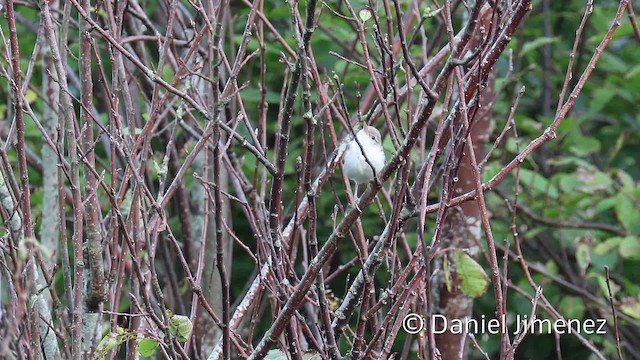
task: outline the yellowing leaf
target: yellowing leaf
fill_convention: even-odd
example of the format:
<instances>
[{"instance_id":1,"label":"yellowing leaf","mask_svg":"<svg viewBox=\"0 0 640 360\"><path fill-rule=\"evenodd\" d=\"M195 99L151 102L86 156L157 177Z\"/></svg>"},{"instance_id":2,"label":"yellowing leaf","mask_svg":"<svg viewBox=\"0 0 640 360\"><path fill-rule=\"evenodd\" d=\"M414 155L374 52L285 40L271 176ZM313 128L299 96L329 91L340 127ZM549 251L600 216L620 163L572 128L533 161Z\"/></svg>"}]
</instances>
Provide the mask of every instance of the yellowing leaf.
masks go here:
<instances>
[{"instance_id":1,"label":"yellowing leaf","mask_svg":"<svg viewBox=\"0 0 640 360\"><path fill-rule=\"evenodd\" d=\"M129 332L125 329L121 327L117 327L115 332L110 332L103 337L97 347L95 353L94 358L102 360L106 359L106 358L110 351L116 348L129 339L133 338L133 334Z\"/></svg>"},{"instance_id":2,"label":"yellowing leaf","mask_svg":"<svg viewBox=\"0 0 640 360\"><path fill-rule=\"evenodd\" d=\"M460 279L460 286L463 293L470 297L475 298L481 296L487 289L489 282L488 277L481 266L472 258L463 251L459 249L455 249L455 255L456 271L458 276Z\"/></svg>"},{"instance_id":3,"label":"yellowing leaf","mask_svg":"<svg viewBox=\"0 0 640 360\"><path fill-rule=\"evenodd\" d=\"M364 22L368 21L372 16L371 10L369 8L365 7L366 8L361 9L358 14L361 20Z\"/></svg>"},{"instance_id":4,"label":"yellowing leaf","mask_svg":"<svg viewBox=\"0 0 640 360\"><path fill-rule=\"evenodd\" d=\"M176 315L171 312L172 311L167 311L167 315L169 318L169 329L172 335L176 336L177 340L181 342L187 341L190 335L193 328L193 325L188 316Z\"/></svg>"},{"instance_id":5,"label":"yellowing leaf","mask_svg":"<svg viewBox=\"0 0 640 360\"><path fill-rule=\"evenodd\" d=\"M34 91L30 89L29 89L25 95L25 100L30 104L34 103L38 98L38 94Z\"/></svg>"}]
</instances>

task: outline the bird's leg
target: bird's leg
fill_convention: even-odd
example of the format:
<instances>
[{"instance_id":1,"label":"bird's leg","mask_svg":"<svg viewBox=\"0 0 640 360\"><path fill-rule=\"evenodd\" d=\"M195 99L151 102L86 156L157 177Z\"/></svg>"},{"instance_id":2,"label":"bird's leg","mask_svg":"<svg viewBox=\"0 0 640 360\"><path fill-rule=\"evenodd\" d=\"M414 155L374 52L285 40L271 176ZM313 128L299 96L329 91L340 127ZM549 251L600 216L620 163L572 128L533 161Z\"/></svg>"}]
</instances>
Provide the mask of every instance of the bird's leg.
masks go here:
<instances>
[{"instance_id":1,"label":"bird's leg","mask_svg":"<svg viewBox=\"0 0 640 360\"><path fill-rule=\"evenodd\" d=\"M355 188L353 193L354 195L354 206L360 213L362 212L357 203L359 202L359 194L358 196L359 185L357 182L353 182L355 183Z\"/></svg>"}]
</instances>

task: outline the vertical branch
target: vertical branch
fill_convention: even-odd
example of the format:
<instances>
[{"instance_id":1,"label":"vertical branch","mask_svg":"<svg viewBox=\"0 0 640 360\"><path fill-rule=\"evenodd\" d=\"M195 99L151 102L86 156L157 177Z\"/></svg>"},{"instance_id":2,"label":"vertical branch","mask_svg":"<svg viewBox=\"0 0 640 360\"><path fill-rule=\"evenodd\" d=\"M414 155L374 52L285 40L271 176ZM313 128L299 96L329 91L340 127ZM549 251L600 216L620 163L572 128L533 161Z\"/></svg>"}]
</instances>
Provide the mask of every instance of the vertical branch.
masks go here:
<instances>
[{"instance_id":1,"label":"vertical branch","mask_svg":"<svg viewBox=\"0 0 640 360\"><path fill-rule=\"evenodd\" d=\"M277 263L275 268L278 281L283 281L286 276L284 272L282 247L287 245L282 243L282 236L280 226L282 215L282 196L284 181L285 165L288 157L291 123L301 77L306 76L303 72L303 64L306 60L306 53L314 28L315 12L317 1L313 0L307 4L307 16L303 34L300 38L296 37L298 41L297 56L285 98L280 129L276 139L275 151L277 155L276 164L276 171L271 189L269 212L269 226L273 252L272 256ZM287 336L291 355L295 358L299 357L295 330L291 321L287 321ZM292 25L294 32L298 32L296 9L296 2L289 3L292 20ZM283 288L279 287L279 297L284 303L288 297Z\"/></svg>"},{"instance_id":2,"label":"vertical branch","mask_svg":"<svg viewBox=\"0 0 640 360\"><path fill-rule=\"evenodd\" d=\"M127 220L128 227L122 229L129 232L132 244L129 244L129 249L132 262L136 259L139 253L141 241L140 216L141 218L138 192L138 187L134 186L131 190L133 194L133 198ZM131 305L129 311L133 314L139 314L140 310L138 301L140 298L140 290L142 286L140 279L132 275L129 282L130 290L128 294ZM128 330L133 333L137 332L140 327L141 321L141 317L137 316L133 316L130 320ZM132 358L136 357L137 344L134 339L130 339L127 343L127 357ZM122 261L127 262L123 252ZM123 271L127 271L127 263Z\"/></svg>"},{"instance_id":3,"label":"vertical branch","mask_svg":"<svg viewBox=\"0 0 640 360\"><path fill-rule=\"evenodd\" d=\"M304 166L302 174L302 180L303 186L309 205L309 215L308 219L309 227L309 233L308 238L311 258L317 256L318 252L318 246L316 226L317 226L317 215L316 210L315 195L312 189L311 182L314 158L315 132L317 125L317 118L313 113L311 101L310 87L308 79L306 75L308 63L306 59L302 63L304 76L302 78L302 94L304 110L303 117L305 121L307 130L306 139L306 150L304 156ZM324 339L326 346L327 355L331 360L336 360L341 358L331 323L331 317L328 306L323 272L321 270L316 277L316 289L322 322L325 334Z\"/></svg>"},{"instance_id":4,"label":"vertical branch","mask_svg":"<svg viewBox=\"0 0 640 360\"><path fill-rule=\"evenodd\" d=\"M293 108L297 97L298 87L302 76L307 76L303 72L303 64L306 60L306 50L308 49L310 40L314 30L314 23L317 0L311 0L307 6L306 13L306 18L303 35L298 40L297 58L289 84L282 113L282 123L276 141L275 150L277 154L276 167L276 172L271 190L270 211L270 216L269 221L272 238L276 247L281 246L280 222L282 217L282 195L284 180L284 169L287 158ZM290 3L292 15L292 19L293 30L297 31L297 24L295 12L295 3Z\"/></svg>"},{"instance_id":5,"label":"vertical branch","mask_svg":"<svg viewBox=\"0 0 640 360\"><path fill-rule=\"evenodd\" d=\"M617 351L618 359L623 360L622 352L622 348L620 342L620 337L618 325L618 318L614 301L614 299L611 288L610 279L610 274L609 267L605 266L606 283L608 292L609 302L611 307L614 323L614 330L615 342Z\"/></svg>"},{"instance_id":6,"label":"vertical branch","mask_svg":"<svg viewBox=\"0 0 640 360\"><path fill-rule=\"evenodd\" d=\"M451 167L447 166L445 170L445 187L450 186L453 197L475 188L480 180L480 169L476 166L482 157L491 127L491 106L495 96L493 76L488 74L490 78L482 77L472 81L482 84L485 90L481 93L473 92L472 99L468 99L461 66L454 69L456 89L459 97L456 107L457 123L462 125L451 126L453 132L461 134L451 137L448 163L454 163ZM493 240L489 226L484 198L480 196L477 204L470 202L449 209L449 216L444 218L442 238L439 247L468 249L469 255L477 259L480 252L481 223L484 227L489 245L488 250L492 268L495 272L497 262ZM459 287L460 280L453 270L450 275L454 286L439 278L438 289L439 305L447 319L460 319L472 316L473 299L466 295ZM436 336L436 345L444 358L452 358L467 353L467 348L465 342L466 334L455 334L448 331ZM492 13L487 6L479 17L478 30L468 44L470 51L481 52L484 39L490 37ZM446 0L443 13L450 45L455 43L452 22L451 4ZM497 312L498 319L503 319L504 310L501 283L494 277ZM470 72L476 72L476 63L468 67ZM453 264L452 257L445 253L448 258L443 260ZM509 334L503 334L507 343ZM478 110L482 109L481 114L476 117ZM473 101L473 106L467 103Z\"/></svg>"},{"instance_id":7,"label":"vertical branch","mask_svg":"<svg viewBox=\"0 0 640 360\"><path fill-rule=\"evenodd\" d=\"M225 265L225 247L227 238L223 234L223 212L224 210L222 200L220 175L222 171L221 167L220 142L220 126L214 127L214 140L218 145L214 146L213 159L214 163L213 170L214 195L215 213L215 224L216 234L215 238L217 250L216 263L220 279L222 295L222 329L223 359L230 359L230 349L229 326L230 313L229 306L229 288L228 277Z\"/></svg>"},{"instance_id":8,"label":"vertical branch","mask_svg":"<svg viewBox=\"0 0 640 360\"><path fill-rule=\"evenodd\" d=\"M40 242L45 249L60 249L59 242L62 216L59 204L60 198L65 196L64 185L59 192L58 161L58 156L56 152L56 148L52 148L50 144L44 142L41 148L42 160L43 195L42 208L47 210L42 213L42 224L40 228ZM43 41L41 50L42 56L42 84L44 100L43 119L43 126L49 137L54 141L58 142L58 135L57 130L59 109L57 105L60 94L59 86L48 71L54 66L50 48L46 41ZM40 318L40 333L42 340L42 345L45 358L60 358L60 351L55 333L48 327L53 323L51 315L51 306L52 302L49 292L45 291L34 297L34 307ZM44 265L39 275L37 283L39 287L46 287L46 282L41 278L48 266L55 263L55 258L47 257L40 263ZM55 306L59 322L64 322L62 308L59 302ZM68 266L68 257L64 259L66 253L62 251L63 265L65 259ZM67 266L64 270L66 275L70 275L70 271ZM58 9L57 2L54 7Z\"/></svg>"},{"instance_id":9,"label":"vertical branch","mask_svg":"<svg viewBox=\"0 0 640 360\"><path fill-rule=\"evenodd\" d=\"M280 224L282 216L282 196L284 181L285 164L288 157L288 148L293 109L297 95L301 74L301 62L305 55L302 49L303 44L299 44L299 48L297 54L298 58L294 67L287 90L284 106L282 110L282 118L280 128L276 138L275 151L277 153L276 164L276 171L271 189L269 212L269 221L271 237L276 249L277 255L276 259L280 259L280 249L282 245L280 239Z\"/></svg>"},{"instance_id":10,"label":"vertical branch","mask_svg":"<svg viewBox=\"0 0 640 360\"><path fill-rule=\"evenodd\" d=\"M3 319L14 326L10 329L4 329L3 334L6 338L7 343L17 337L16 329L18 328L19 324L17 320L19 307L18 296L18 289L15 287L20 287L20 284L14 284L13 276L8 262L5 253L10 254L10 252L0 248L0 266L7 279L8 289L6 290L12 305L5 314L3 310ZM4 210L2 214L9 214L9 218L5 217L13 242L21 241L23 237L22 232L22 223L17 210L19 205L15 203L11 194L4 174L0 171L0 204Z\"/></svg>"},{"instance_id":11,"label":"vertical branch","mask_svg":"<svg viewBox=\"0 0 640 360\"><path fill-rule=\"evenodd\" d=\"M82 329L81 323L83 315L82 302L83 304L84 273L83 230L84 209L82 203L80 188L79 165L78 144L75 132L75 122L69 121L66 125L69 154L71 169L71 174L70 185L71 185L74 220L73 242L74 256L74 269L73 308L72 312L73 316L73 360L79 360L82 356Z\"/></svg>"},{"instance_id":12,"label":"vertical branch","mask_svg":"<svg viewBox=\"0 0 640 360\"><path fill-rule=\"evenodd\" d=\"M121 53L109 46L109 58L112 66L111 71L111 92L112 96L110 100L111 110L109 116L109 131L111 135L110 152L111 193L114 194L117 187L119 174L116 142L122 143L124 139L122 132L122 123L119 110L119 101L121 97L124 99L123 104L128 111L123 111L124 117L133 116L131 101L124 75L125 71ZM119 307L121 296L121 287L117 286L122 282L124 274L124 254L126 250L126 246L120 246L120 232L125 230L120 228L120 223L116 220L118 211L117 207L113 207L110 212L110 239L111 245L109 249L110 255L110 266L106 284L109 288L110 311L115 312ZM114 8L111 2L105 2L105 8L112 33L115 39L120 40L123 17L124 5ZM118 317L112 314L110 321L111 332L116 332Z\"/></svg>"},{"instance_id":13,"label":"vertical branch","mask_svg":"<svg viewBox=\"0 0 640 360\"><path fill-rule=\"evenodd\" d=\"M22 88L22 73L20 69L20 55L15 18L15 14L13 6L13 1L7 1L6 15L10 34L11 60L11 65L13 73L12 81L10 81L11 87L14 93L14 104L15 118L17 133L17 150L22 189L22 204L24 235L27 239L33 237L33 227L31 222L30 193L29 181L24 138L25 134L23 110L23 97L20 93Z\"/></svg>"},{"instance_id":14,"label":"vertical branch","mask_svg":"<svg viewBox=\"0 0 640 360\"><path fill-rule=\"evenodd\" d=\"M222 201L221 188L222 187L221 176L222 169L220 148L222 147L219 115L221 111L220 107L219 72L220 54L222 50L220 47L222 28L220 21L221 15L212 30L211 57L212 95L212 106L214 113L214 117L217 121L213 122L213 176L214 192L213 196L215 217L214 221L215 231L216 257L216 263L222 294L221 302L222 304L222 345L223 359L227 360L231 358L230 349L229 324L230 318L229 301L229 286L227 272L225 266L225 250L228 239L223 233L223 213L224 209ZM221 14L224 9L220 9Z\"/></svg>"},{"instance_id":15,"label":"vertical branch","mask_svg":"<svg viewBox=\"0 0 640 360\"><path fill-rule=\"evenodd\" d=\"M95 169L95 152L93 119L91 112L94 94L91 63L92 46L91 25L80 16L79 21L81 25L80 56L79 60L81 92L80 99L82 105L80 111L80 120L82 132L86 183L85 188L86 196L84 210L86 215L87 237L87 249L88 281L89 285L85 297L85 304L87 312L84 316L83 325L83 339L87 342L83 350L87 351L95 340L97 335L101 333L99 325L99 311L104 298L104 274L102 252L102 236L100 228L100 209L97 196L98 180ZM83 0L82 5L84 10L89 13L91 4L89 0Z\"/></svg>"},{"instance_id":16,"label":"vertical branch","mask_svg":"<svg viewBox=\"0 0 640 360\"><path fill-rule=\"evenodd\" d=\"M72 306L72 333L73 337L72 348L72 359L77 360L81 359L81 331L82 309L82 292L84 280L83 270L84 266L83 257L83 209L80 190L79 171L79 159L77 151L77 143L75 127L74 111L69 92L65 67L63 63L53 26L52 11L47 1L43 2L42 17L44 32L51 48L55 65L56 77L61 89L60 98L67 136L70 161L70 179L72 195L72 205L74 217L73 245L74 251L74 284Z\"/></svg>"},{"instance_id":17,"label":"vertical branch","mask_svg":"<svg viewBox=\"0 0 640 360\"><path fill-rule=\"evenodd\" d=\"M49 210L42 213L42 224L40 232L41 242L46 248L55 249L58 244L60 221L58 202L61 195L58 190L58 158L56 153L56 149L52 149L47 143L43 143L41 148L43 172L43 208ZM54 142L58 142L58 135L56 129L58 122L59 106L57 106L60 94L60 90L59 86L48 70L54 68L54 59L52 58L50 46L44 41L42 48L42 85L44 98L43 121L43 125L49 136ZM53 6L57 9L57 1Z\"/></svg>"},{"instance_id":18,"label":"vertical branch","mask_svg":"<svg viewBox=\"0 0 640 360\"><path fill-rule=\"evenodd\" d=\"M31 199L29 178L26 158L25 135L25 129L23 112L22 79L22 73L20 67L20 53L17 34L13 1L6 1L6 14L10 37L12 79L9 81L13 92L13 104L17 134L17 151L22 191L21 199L22 201L22 236L27 239L33 239L33 229L31 219L31 210L30 203ZM30 340L29 349L29 356L39 358L42 356L38 326L39 320L37 311L29 311L29 315L28 328L25 334L26 338ZM33 242L27 242L28 254L26 269L26 287L29 292L35 292L36 268L34 255ZM17 242L21 239L13 239Z\"/></svg>"}]
</instances>

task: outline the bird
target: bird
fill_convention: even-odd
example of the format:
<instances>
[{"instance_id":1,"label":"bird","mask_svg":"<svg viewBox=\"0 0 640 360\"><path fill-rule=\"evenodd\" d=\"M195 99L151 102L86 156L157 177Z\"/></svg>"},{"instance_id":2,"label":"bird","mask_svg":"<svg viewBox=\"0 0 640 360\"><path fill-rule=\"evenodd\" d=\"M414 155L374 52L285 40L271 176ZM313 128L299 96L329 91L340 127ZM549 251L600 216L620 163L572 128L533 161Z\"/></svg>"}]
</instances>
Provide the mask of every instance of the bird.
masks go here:
<instances>
[{"instance_id":1,"label":"bird","mask_svg":"<svg viewBox=\"0 0 640 360\"><path fill-rule=\"evenodd\" d=\"M366 184L374 179L382 171L386 159L384 149L382 145L380 132L374 127L364 123L363 128L356 133L356 137L347 144L343 160L343 171L349 179L355 183L355 189L354 194L358 199L358 186L361 184Z\"/></svg>"}]
</instances>

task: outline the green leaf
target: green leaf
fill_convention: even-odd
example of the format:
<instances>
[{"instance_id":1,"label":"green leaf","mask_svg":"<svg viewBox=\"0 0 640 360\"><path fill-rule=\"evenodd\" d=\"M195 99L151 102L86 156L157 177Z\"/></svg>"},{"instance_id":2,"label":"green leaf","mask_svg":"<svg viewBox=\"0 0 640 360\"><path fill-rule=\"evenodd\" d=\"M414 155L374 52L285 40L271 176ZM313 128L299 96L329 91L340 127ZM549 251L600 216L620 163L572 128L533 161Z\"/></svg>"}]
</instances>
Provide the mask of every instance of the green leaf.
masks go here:
<instances>
[{"instance_id":1,"label":"green leaf","mask_svg":"<svg viewBox=\"0 0 640 360\"><path fill-rule=\"evenodd\" d=\"M534 40L526 43L525 43L522 48L521 52L521 56L523 56L529 52L538 48L544 45L550 44L558 41L560 39L557 37L539 37Z\"/></svg>"},{"instance_id":2,"label":"green leaf","mask_svg":"<svg viewBox=\"0 0 640 360\"><path fill-rule=\"evenodd\" d=\"M28 89L26 94L25 97L26 101L30 104L32 104L39 98L38 93L37 93L31 89Z\"/></svg>"},{"instance_id":3,"label":"green leaf","mask_svg":"<svg viewBox=\"0 0 640 360\"><path fill-rule=\"evenodd\" d=\"M597 170L593 170L587 177L583 176L578 177L583 181L584 185L577 189L582 192L588 193L592 193L596 191L601 191L606 190L612 187L613 181L609 175L609 174Z\"/></svg>"},{"instance_id":4,"label":"green leaf","mask_svg":"<svg viewBox=\"0 0 640 360\"><path fill-rule=\"evenodd\" d=\"M633 178L626 172L625 171L621 169L617 171L617 177L620 181L622 184L622 191L628 193L633 193L633 192L635 188L635 182Z\"/></svg>"},{"instance_id":5,"label":"green leaf","mask_svg":"<svg viewBox=\"0 0 640 360\"><path fill-rule=\"evenodd\" d=\"M307 352L302 355L302 359L305 360L322 360L322 359L321 355L315 352Z\"/></svg>"},{"instance_id":6,"label":"green leaf","mask_svg":"<svg viewBox=\"0 0 640 360\"><path fill-rule=\"evenodd\" d=\"M520 144L519 144L517 140L512 138L508 138L506 144L506 148L510 153L517 154L520 152L520 148L523 146Z\"/></svg>"},{"instance_id":7,"label":"green leaf","mask_svg":"<svg viewBox=\"0 0 640 360\"><path fill-rule=\"evenodd\" d=\"M598 67L606 72L626 74L629 70L629 64L622 59L621 57L617 56L612 52L604 52L601 57Z\"/></svg>"},{"instance_id":8,"label":"green leaf","mask_svg":"<svg viewBox=\"0 0 640 360\"><path fill-rule=\"evenodd\" d=\"M564 296L560 302L559 307L561 312L566 318L570 318L577 319L584 317L585 307L584 303L581 298L573 296Z\"/></svg>"},{"instance_id":9,"label":"green leaf","mask_svg":"<svg viewBox=\"0 0 640 360\"><path fill-rule=\"evenodd\" d=\"M562 173L564 174L559 174L558 180L558 184L560 188L563 192L568 193L572 192L581 185L584 183L578 179L578 177L574 174L566 174Z\"/></svg>"},{"instance_id":10,"label":"green leaf","mask_svg":"<svg viewBox=\"0 0 640 360\"><path fill-rule=\"evenodd\" d=\"M358 14L363 23L364 22L368 21L372 17L372 13L370 9L367 7L365 7L360 10Z\"/></svg>"},{"instance_id":11,"label":"green leaf","mask_svg":"<svg viewBox=\"0 0 640 360\"><path fill-rule=\"evenodd\" d=\"M570 151L575 155L580 157L584 157L590 154L594 153L599 152L601 148L601 144L597 139L590 137L577 136L573 138L573 141L569 148Z\"/></svg>"},{"instance_id":12,"label":"green leaf","mask_svg":"<svg viewBox=\"0 0 640 360\"><path fill-rule=\"evenodd\" d=\"M579 266L583 275L589 266L591 261L590 252L591 250L589 245L583 242L579 242L576 247L576 259Z\"/></svg>"},{"instance_id":13,"label":"green leaf","mask_svg":"<svg viewBox=\"0 0 640 360\"><path fill-rule=\"evenodd\" d=\"M640 74L640 65L636 65L629 70L625 76L625 79L630 79L634 77L639 74Z\"/></svg>"},{"instance_id":14,"label":"green leaf","mask_svg":"<svg viewBox=\"0 0 640 360\"><path fill-rule=\"evenodd\" d=\"M598 285L602 294L607 299L609 295L609 290L607 285L605 276L601 274L592 272L587 275L587 279L595 278ZM616 293L620 290L620 286L613 282L610 282L611 293L615 298Z\"/></svg>"},{"instance_id":15,"label":"green leaf","mask_svg":"<svg viewBox=\"0 0 640 360\"><path fill-rule=\"evenodd\" d=\"M611 196L613 197L606 198L597 202L595 207L594 209L595 213L593 214L598 214L609 210L614 208L617 203L616 196Z\"/></svg>"},{"instance_id":16,"label":"green leaf","mask_svg":"<svg viewBox=\"0 0 640 360\"><path fill-rule=\"evenodd\" d=\"M173 314L170 310L167 310L167 315L169 318L169 329L172 335L176 336L177 340L181 342L186 342L190 335L193 328L193 324L187 316Z\"/></svg>"},{"instance_id":17,"label":"green leaf","mask_svg":"<svg viewBox=\"0 0 640 360\"><path fill-rule=\"evenodd\" d=\"M287 360L289 359L287 355L285 353L278 349L271 349L267 354L264 359L267 360Z\"/></svg>"},{"instance_id":18,"label":"green leaf","mask_svg":"<svg viewBox=\"0 0 640 360\"><path fill-rule=\"evenodd\" d=\"M125 135L130 135L130 131L129 127L126 127L122 129L122 133ZM142 132L143 131L142 128L136 128L138 127L134 128L134 134L136 135L140 135Z\"/></svg>"},{"instance_id":19,"label":"green leaf","mask_svg":"<svg viewBox=\"0 0 640 360\"><path fill-rule=\"evenodd\" d=\"M622 299L620 308L622 312L629 316L640 320L640 296L634 298L628 298Z\"/></svg>"},{"instance_id":20,"label":"green leaf","mask_svg":"<svg viewBox=\"0 0 640 360\"><path fill-rule=\"evenodd\" d=\"M619 220L623 225L626 230L631 234L640 235L640 210L636 206L633 201L628 195L623 193L619 193L616 197L617 198L617 202L615 206L616 215Z\"/></svg>"},{"instance_id":21,"label":"green leaf","mask_svg":"<svg viewBox=\"0 0 640 360\"><path fill-rule=\"evenodd\" d=\"M600 112L606 105L610 103L611 99L616 95L616 90L606 87L604 88L597 88L594 90L594 94L589 104L589 114L595 114Z\"/></svg>"},{"instance_id":22,"label":"green leaf","mask_svg":"<svg viewBox=\"0 0 640 360\"><path fill-rule=\"evenodd\" d=\"M105 335L101 340L96 348L94 357L101 360L105 360L110 351L116 348L132 336L131 333L127 332L124 328L117 327L115 332L110 332Z\"/></svg>"},{"instance_id":23,"label":"green leaf","mask_svg":"<svg viewBox=\"0 0 640 360\"><path fill-rule=\"evenodd\" d=\"M155 159L156 158L152 158L152 162L154 169L158 175L159 177L164 178L168 172L168 158L169 157L165 156L161 164L158 164Z\"/></svg>"},{"instance_id":24,"label":"green leaf","mask_svg":"<svg viewBox=\"0 0 640 360\"><path fill-rule=\"evenodd\" d=\"M247 88L242 91L242 96L243 100L246 99L246 101L255 102L260 102L262 99L262 95L257 88ZM273 91L267 91L265 99L268 104L278 104L280 100L280 95Z\"/></svg>"},{"instance_id":25,"label":"green leaf","mask_svg":"<svg viewBox=\"0 0 640 360\"><path fill-rule=\"evenodd\" d=\"M620 243L622 242L624 238L620 237L612 237L598 244L597 244L594 250L594 253L599 255L603 255L609 253L615 249L619 247Z\"/></svg>"},{"instance_id":26,"label":"green leaf","mask_svg":"<svg viewBox=\"0 0 640 360\"><path fill-rule=\"evenodd\" d=\"M640 239L635 236L626 236L620 244L619 250L622 257L628 259L640 260Z\"/></svg>"},{"instance_id":27,"label":"green leaf","mask_svg":"<svg viewBox=\"0 0 640 360\"><path fill-rule=\"evenodd\" d=\"M559 194L557 188L549 182L546 178L539 174L533 171L526 169L520 169L520 181L523 185L534 189L537 193L545 194L553 198L557 198Z\"/></svg>"},{"instance_id":28,"label":"green leaf","mask_svg":"<svg viewBox=\"0 0 640 360\"><path fill-rule=\"evenodd\" d=\"M435 10L434 11L431 7L427 6L424 10L423 13L423 17L427 18L436 16L443 8L444 7L441 7Z\"/></svg>"},{"instance_id":29,"label":"green leaf","mask_svg":"<svg viewBox=\"0 0 640 360\"><path fill-rule=\"evenodd\" d=\"M559 273L559 271L557 263L554 261L548 261L545 265L546 270L551 274L554 275L558 275Z\"/></svg>"},{"instance_id":30,"label":"green leaf","mask_svg":"<svg viewBox=\"0 0 640 360\"><path fill-rule=\"evenodd\" d=\"M463 251L456 248L455 253L456 272L459 277L461 282L460 284L462 292L470 297L475 298L481 296L487 289L489 282L488 277L481 266L472 258Z\"/></svg>"},{"instance_id":31,"label":"green leaf","mask_svg":"<svg viewBox=\"0 0 640 360\"><path fill-rule=\"evenodd\" d=\"M286 19L290 16L288 7L284 6L278 6L268 12L268 18L272 21L275 19Z\"/></svg>"},{"instance_id":32,"label":"green leaf","mask_svg":"<svg viewBox=\"0 0 640 360\"><path fill-rule=\"evenodd\" d=\"M138 351L141 356L148 357L152 356L154 353L159 344L160 343L156 340L148 339L144 339L139 342L138 347Z\"/></svg>"}]
</instances>

